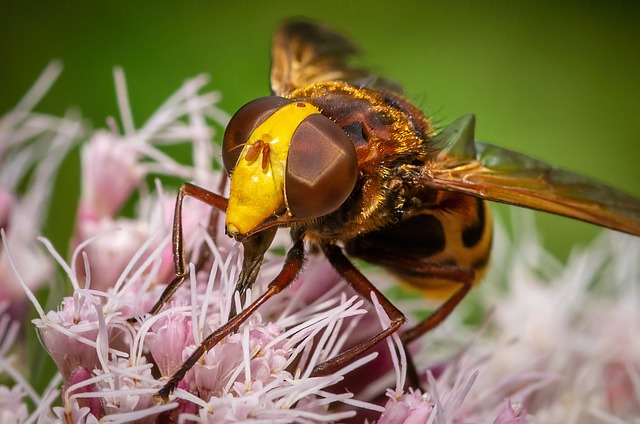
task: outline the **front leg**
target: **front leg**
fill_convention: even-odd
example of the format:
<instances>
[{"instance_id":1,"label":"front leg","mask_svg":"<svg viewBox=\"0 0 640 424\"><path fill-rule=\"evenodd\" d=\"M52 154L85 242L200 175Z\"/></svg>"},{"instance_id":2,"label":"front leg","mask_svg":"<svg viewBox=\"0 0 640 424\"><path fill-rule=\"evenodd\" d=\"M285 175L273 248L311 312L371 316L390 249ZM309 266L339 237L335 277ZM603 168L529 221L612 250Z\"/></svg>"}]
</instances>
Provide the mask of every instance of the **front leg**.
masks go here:
<instances>
[{"instance_id":1,"label":"front leg","mask_svg":"<svg viewBox=\"0 0 640 424\"><path fill-rule=\"evenodd\" d=\"M184 240L182 228L182 207L184 197L189 196L193 197L221 211L226 211L228 200L222 196L190 183L184 183L180 188L176 198L173 226L172 247L174 264L175 276L163 292L158 300L149 311L149 314L154 315L159 312L162 308L171 298L175 292L182 284L186 277L187 270L184 245ZM137 322L137 318L128 318L128 322L132 324Z\"/></svg>"},{"instance_id":2,"label":"front leg","mask_svg":"<svg viewBox=\"0 0 640 424\"><path fill-rule=\"evenodd\" d=\"M184 363L181 367L157 393L157 398L165 402L169 402L169 396L188 372L206 352L212 348L226 336L231 333L237 331L241 324L247 320L257 309L269 299L282 291L294 281L302 268L305 258L303 237L300 235L294 238L294 244L288 253L283 266L280 272L268 286L265 292L245 309L240 312L206 338L202 343Z\"/></svg>"}]
</instances>

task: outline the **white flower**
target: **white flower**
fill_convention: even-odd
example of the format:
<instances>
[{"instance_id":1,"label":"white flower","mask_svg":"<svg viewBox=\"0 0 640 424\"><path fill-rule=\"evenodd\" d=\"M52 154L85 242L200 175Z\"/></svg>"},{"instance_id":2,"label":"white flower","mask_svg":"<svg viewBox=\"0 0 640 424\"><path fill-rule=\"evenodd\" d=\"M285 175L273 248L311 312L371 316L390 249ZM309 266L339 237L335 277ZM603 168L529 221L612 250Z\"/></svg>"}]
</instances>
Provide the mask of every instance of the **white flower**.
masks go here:
<instances>
[{"instance_id":1,"label":"white flower","mask_svg":"<svg viewBox=\"0 0 640 424\"><path fill-rule=\"evenodd\" d=\"M12 423L33 422L41 416L45 416L59 393L55 388L59 381L55 378L53 383L41 397L23 376L21 367L25 365L20 362L18 356L11 353L20 331L20 323L12 319L7 312L9 305L5 302L0 302L0 374L5 382L9 376L13 383L12 387L0 385L0 422ZM27 400L38 406L33 412L28 411Z\"/></svg>"},{"instance_id":2,"label":"white flower","mask_svg":"<svg viewBox=\"0 0 640 424\"><path fill-rule=\"evenodd\" d=\"M0 386L0 422L7 423L18 423L26 421L29 416L27 406L23 399L25 395L21 386L17 385L10 389L4 386Z\"/></svg>"},{"instance_id":3,"label":"white flower","mask_svg":"<svg viewBox=\"0 0 640 424\"><path fill-rule=\"evenodd\" d=\"M83 132L80 122L72 113L63 119L33 112L33 108L46 93L61 71L61 65L55 61L47 67L33 87L13 109L0 118L0 228L4 228L7 237L16 255L14 260L26 284L34 290L53 279L53 265L51 259L44 254L34 238L40 234L48 209L49 198L52 192L56 172L66 154ZM22 317L26 303L24 292L11 271L5 255L0 250L0 300L7 300L11 305L10 313L15 317ZM22 193L18 194L18 188L22 185L28 188Z\"/></svg>"}]
</instances>

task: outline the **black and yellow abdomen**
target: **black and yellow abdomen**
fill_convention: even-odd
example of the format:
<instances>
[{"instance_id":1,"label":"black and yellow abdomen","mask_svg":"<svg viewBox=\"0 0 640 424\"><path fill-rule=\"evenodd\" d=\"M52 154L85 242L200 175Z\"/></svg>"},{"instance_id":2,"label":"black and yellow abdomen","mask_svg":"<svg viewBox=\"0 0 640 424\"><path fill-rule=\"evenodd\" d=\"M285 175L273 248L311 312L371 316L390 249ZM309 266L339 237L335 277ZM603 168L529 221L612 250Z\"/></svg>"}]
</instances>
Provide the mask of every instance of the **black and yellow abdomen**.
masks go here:
<instances>
[{"instance_id":1,"label":"black and yellow abdomen","mask_svg":"<svg viewBox=\"0 0 640 424\"><path fill-rule=\"evenodd\" d=\"M433 269L455 269L473 271L474 285L479 282L486 270L490 256L492 241L492 221L487 203L480 199L448 193L441 193L444 200L436 206L422 210L397 224L360 236L346 244L347 251L352 255L383 266L398 276L402 282L421 292L424 296L434 298L445 298L450 296L461 287L459 282L436 277L428 270Z\"/></svg>"},{"instance_id":2,"label":"black and yellow abdomen","mask_svg":"<svg viewBox=\"0 0 640 424\"><path fill-rule=\"evenodd\" d=\"M438 249L434 249L429 256L424 256L419 260L445 267L449 266L465 270L471 270L474 274L474 285L478 284L485 273L490 257L492 242L493 224L487 202L476 198L457 196L455 207L437 208L422 216L429 217L432 231L430 245L435 248L437 243ZM427 275L419 275L403 272L403 270L393 270L400 276L401 280L420 290L426 297L444 298L450 296L461 287L458 282L440 279Z\"/></svg>"}]
</instances>

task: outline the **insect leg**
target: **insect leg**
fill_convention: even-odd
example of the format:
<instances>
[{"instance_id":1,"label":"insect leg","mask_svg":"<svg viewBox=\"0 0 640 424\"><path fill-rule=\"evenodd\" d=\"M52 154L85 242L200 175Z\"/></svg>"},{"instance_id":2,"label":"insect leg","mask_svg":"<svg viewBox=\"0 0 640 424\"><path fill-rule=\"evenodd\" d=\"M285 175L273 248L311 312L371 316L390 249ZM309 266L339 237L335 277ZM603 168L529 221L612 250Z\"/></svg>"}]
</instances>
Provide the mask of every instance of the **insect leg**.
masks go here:
<instances>
[{"instance_id":1,"label":"insect leg","mask_svg":"<svg viewBox=\"0 0 640 424\"><path fill-rule=\"evenodd\" d=\"M184 197L189 196L193 197L219 210L226 210L228 200L220 195L216 194L198 186L188 183L184 183L180 188L176 198L173 226L172 247L174 263L175 277L165 289L159 299L149 311L151 315L156 314L171 297L184 281L186 276L186 263L184 247L184 241L182 229L182 206ZM137 322L137 318L128 318L128 322L132 324Z\"/></svg>"},{"instance_id":2,"label":"insect leg","mask_svg":"<svg viewBox=\"0 0 640 424\"><path fill-rule=\"evenodd\" d=\"M460 283L461 287L442 304L430 315L413 327L403 332L400 337L408 359L408 379L413 387L421 387L421 381L414 363L409 354L408 344L437 326L444 321L468 293L473 286L474 276L474 272L470 270L453 267L446 267L435 265L426 265L424 264L420 266L420 271L437 278L446 279Z\"/></svg>"},{"instance_id":3,"label":"insect leg","mask_svg":"<svg viewBox=\"0 0 640 424\"><path fill-rule=\"evenodd\" d=\"M300 236L294 242L294 244L287 254L283 268L270 284L264 294L263 294L245 309L236 315L225 324L209 335L185 362L182 366L158 392L156 396L159 396L164 402L168 402L168 397L173 391L186 374L205 353L213 347L227 335L238 330L239 326L245 321L264 303L270 298L281 292L294 281L302 267L305 255L303 238Z\"/></svg>"},{"instance_id":4,"label":"insect leg","mask_svg":"<svg viewBox=\"0 0 640 424\"><path fill-rule=\"evenodd\" d=\"M446 279L461 285L459 289L452 295L431 314L415 326L405 331L401 335L401 341L406 345L437 326L447 318L455 308L469 292L473 286L474 274L473 270L447 266L422 264L420 267L420 272L435 278Z\"/></svg>"},{"instance_id":5,"label":"insect leg","mask_svg":"<svg viewBox=\"0 0 640 424\"><path fill-rule=\"evenodd\" d=\"M315 367L311 375L316 376L327 375L334 372L344 364L363 354L367 350L397 331L398 329L406 320L403 314L353 265L338 246L332 245L323 245L322 248L329 261L336 270L359 295L366 299L370 300L371 292L375 294L384 310L391 320L390 326L377 334L349 349L335 357Z\"/></svg>"},{"instance_id":6,"label":"insect leg","mask_svg":"<svg viewBox=\"0 0 640 424\"><path fill-rule=\"evenodd\" d=\"M224 212L226 210L215 207L211 211L207 228L207 232L210 236L212 240L216 240L218 235L218 223L220 212ZM208 249L202 249L201 247L198 257L198 261L194 264L196 272L200 270L211 256L211 251ZM221 174L216 192L219 193L224 193L228 179L227 175L222 175Z\"/></svg>"}]
</instances>

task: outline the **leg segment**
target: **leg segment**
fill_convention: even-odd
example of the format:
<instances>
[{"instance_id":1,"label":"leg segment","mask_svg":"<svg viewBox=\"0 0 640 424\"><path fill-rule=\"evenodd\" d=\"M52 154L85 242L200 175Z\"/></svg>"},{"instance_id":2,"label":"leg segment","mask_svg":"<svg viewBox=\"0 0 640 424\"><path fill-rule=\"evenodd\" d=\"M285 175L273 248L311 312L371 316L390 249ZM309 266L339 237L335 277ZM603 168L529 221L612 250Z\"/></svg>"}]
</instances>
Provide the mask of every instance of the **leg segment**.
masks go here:
<instances>
[{"instance_id":1,"label":"leg segment","mask_svg":"<svg viewBox=\"0 0 640 424\"><path fill-rule=\"evenodd\" d=\"M408 344L429 331L436 327L445 320L468 293L473 286L474 276L473 271L447 267L440 267L435 265L429 271L429 275L440 278L447 279L460 283L461 287L432 313L419 323L413 327L403 332L400 336L406 355L408 362L408 379L412 387L421 388L421 383L418 371L409 353Z\"/></svg>"},{"instance_id":2,"label":"leg segment","mask_svg":"<svg viewBox=\"0 0 640 424\"><path fill-rule=\"evenodd\" d=\"M236 315L212 334L210 334L185 362L182 366L159 391L157 394L164 402L168 402L168 397L187 373L204 354L219 342L227 335L238 330L239 326L245 321L264 303L270 298L282 291L294 281L302 267L304 260L304 245L302 237L298 237L293 246L288 253L283 267L281 271L269 285L266 291L248 307Z\"/></svg>"},{"instance_id":3,"label":"leg segment","mask_svg":"<svg viewBox=\"0 0 640 424\"><path fill-rule=\"evenodd\" d=\"M175 277L165 289L159 299L150 310L149 314L155 315L171 297L184 281L186 277L186 263L184 247L184 241L182 229L182 206L184 197L189 196L193 197L219 210L226 210L228 200L220 195L216 194L205 189L189 183L184 183L181 187L178 193L175 208L173 224L173 233L172 248L174 261ZM128 320L131 324L137 322L136 318L131 318Z\"/></svg>"},{"instance_id":4,"label":"leg segment","mask_svg":"<svg viewBox=\"0 0 640 424\"><path fill-rule=\"evenodd\" d=\"M364 341L333 358L317 366L311 376L326 375L336 371L344 364L363 354L367 350L396 331L406 320L403 314L376 288L354 266L337 246L328 245L321 247L332 265L345 280L353 287L356 292L366 299L370 299L371 292L375 293L381 305L392 321L389 328ZM407 344L439 325L455 308L466 295L473 286L474 276L474 271L451 267L422 264L420 271L432 277L447 279L461 284L460 288L433 313L424 320L402 334L401 338L409 363L409 378L415 387L419 387L419 377L408 353Z\"/></svg>"},{"instance_id":5,"label":"leg segment","mask_svg":"<svg viewBox=\"0 0 640 424\"><path fill-rule=\"evenodd\" d=\"M401 338L403 344L407 344L436 327L445 320L468 293L473 286L474 278L474 271L448 267L440 267L435 265L429 271L429 275L438 278L448 279L461 284L460 288L431 314L415 326L402 333Z\"/></svg>"},{"instance_id":6,"label":"leg segment","mask_svg":"<svg viewBox=\"0 0 640 424\"><path fill-rule=\"evenodd\" d=\"M210 213L209 222L207 229L207 232L210 236L212 240L216 240L218 235L218 219L220 215L220 212L224 212L226 208L221 209L214 207ZM196 271L200 270L207 262L211 256L211 250L201 248L198 257L198 261L194 264ZM216 193L224 193L228 178L224 173L220 178Z\"/></svg>"},{"instance_id":7,"label":"leg segment","mask_svg":"<svg viewBox=\"0 0 640 424\"><path fill-rule=\"evenodd\" d=\"M315 376L327 375L338 369L344 364L363 354L367 350L397 331L398 329L407 319L346 257L340 248L334 245L323 245L322 249L332 265L338 272L353 288L359 295L366 299L370 300L372 291L375 294L384 310L390 318L391 322L389 327L368 339L360 343L337 356L317 366L310 375Z\"/></svg>"}]
</instances>

